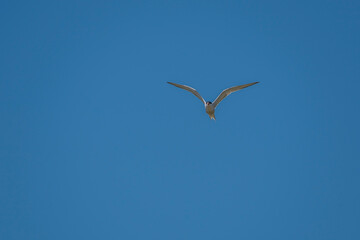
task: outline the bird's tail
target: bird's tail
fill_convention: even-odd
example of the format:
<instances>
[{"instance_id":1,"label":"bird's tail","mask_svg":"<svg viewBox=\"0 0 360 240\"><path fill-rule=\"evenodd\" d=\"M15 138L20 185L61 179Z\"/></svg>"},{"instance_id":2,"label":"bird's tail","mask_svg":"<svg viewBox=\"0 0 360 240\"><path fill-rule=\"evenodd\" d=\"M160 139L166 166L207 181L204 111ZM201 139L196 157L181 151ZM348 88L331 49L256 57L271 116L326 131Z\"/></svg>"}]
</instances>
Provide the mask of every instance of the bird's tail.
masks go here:
<instances>
[{"instance_id":1,"label":"bird's tail","mask_svg":"<svg viewBox=\"0 0 360 240\"><path fill-rule=\"evenodd\" d=\"M210 119L216 120L215 115L213 113L211 116L210 114Z\"/></svg>"}]
</instances>

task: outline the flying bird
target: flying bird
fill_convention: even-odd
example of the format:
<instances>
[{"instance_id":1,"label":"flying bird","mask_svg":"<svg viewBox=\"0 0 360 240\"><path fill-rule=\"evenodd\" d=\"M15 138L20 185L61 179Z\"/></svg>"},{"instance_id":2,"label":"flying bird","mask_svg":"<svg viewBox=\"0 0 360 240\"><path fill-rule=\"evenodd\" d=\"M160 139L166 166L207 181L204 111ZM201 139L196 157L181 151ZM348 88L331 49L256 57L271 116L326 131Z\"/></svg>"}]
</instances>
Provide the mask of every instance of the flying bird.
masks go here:
<instances>
[{"instance_id":1,"label":"flying bird","mask_svg":"<svg viewBox=\"0 0 360 240\"><path fill-rule=\"evenodd\" d=\"M201 96L195 89L188 86L174 83L170 82L166 82L168 83L175 86L188 91L195 95L195 96L201 100L205 107L205 112L209 115L210 119L214 119L215 121L215 109L220 102L226 97L232 93L234 92L253 85L258 83L260 82L255 82L247 84L237 86L233 87L223 90L215 100L213 103L209 101L205 101Z\"/></svg>"}]
</instances>

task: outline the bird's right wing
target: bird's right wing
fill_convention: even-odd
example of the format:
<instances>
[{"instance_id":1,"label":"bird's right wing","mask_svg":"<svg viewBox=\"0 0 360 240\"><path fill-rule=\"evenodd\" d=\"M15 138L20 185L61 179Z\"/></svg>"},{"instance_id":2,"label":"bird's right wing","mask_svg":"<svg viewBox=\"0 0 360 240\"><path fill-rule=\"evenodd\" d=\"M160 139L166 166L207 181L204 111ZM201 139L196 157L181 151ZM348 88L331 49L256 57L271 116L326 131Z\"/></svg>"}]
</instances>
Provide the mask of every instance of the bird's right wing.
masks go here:
<instances>
[{"instance_id":1,"label":"bird's right wing","mask_svg":"<svg viewBox=\"0 0 360 240\"><path fill-rule=\"evenodd\" d=\"M223 91L221 93L215 100L213 104L215 108L216 108L219 103L226 97L232 93L234 92L242 89L253 85L258 83L260 82L255 82L247 84L246 84L233 87L226 89Z\"/></svg>"},{"instance_id":2,"label":"bird's right wing","mask_svg":"<svg viewBox=\"0 0 360 240\"><path fill-rule=\"evenodd\" d=\"M188 86L184 85L182 85L170 82L166 82L168 83L175 86L188 91L195 95L198 98L205 104L205 101L198 92L194 89Z\"/></svg>"}]
</instances>

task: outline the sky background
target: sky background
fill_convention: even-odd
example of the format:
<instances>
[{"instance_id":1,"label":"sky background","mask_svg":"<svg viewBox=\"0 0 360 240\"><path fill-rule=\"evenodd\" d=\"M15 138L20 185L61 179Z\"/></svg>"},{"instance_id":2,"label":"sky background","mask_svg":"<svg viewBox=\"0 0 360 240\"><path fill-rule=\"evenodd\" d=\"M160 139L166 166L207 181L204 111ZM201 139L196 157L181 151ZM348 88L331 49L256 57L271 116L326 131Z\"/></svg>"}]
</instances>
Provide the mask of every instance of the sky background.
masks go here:
<instances>
[{"instance_id":1,"label":"sky background","mask_svg":"<svg viewBox=\"0 0 360 240\"><path fill-rule=\"evenodd\" d=\"M285 239L360 239L360 111L360 1L82 1L1 1L0 13L0 239L125 239ZM200 101L188 92L169 85L167 81L191 85L207 100L213 101L222 90L229 87L256 81L260 83L233 94L221 102L216 112L216 122L209 119Z\"/></svg>"}]
</instances>

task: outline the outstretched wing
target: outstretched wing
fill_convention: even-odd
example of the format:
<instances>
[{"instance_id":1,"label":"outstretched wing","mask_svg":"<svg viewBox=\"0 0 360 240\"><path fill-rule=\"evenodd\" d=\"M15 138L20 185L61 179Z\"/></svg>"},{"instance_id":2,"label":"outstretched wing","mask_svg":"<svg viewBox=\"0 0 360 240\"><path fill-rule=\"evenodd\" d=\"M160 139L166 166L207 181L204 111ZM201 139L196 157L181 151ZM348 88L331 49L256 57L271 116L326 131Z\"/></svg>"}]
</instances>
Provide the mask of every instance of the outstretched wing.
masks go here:
<instances>
[{"instance_id":1,"label":"outstretched wing","mask_svg":"<svg viewBox=\"0 0 360 240\"><path fill-rule=\"evenodd\" d=\"M166 82L168 83L175 86L188 91L195 95L198 98L205 104L205 101L198 92L194 89L188 86L184 85L182 85L170 82Z\"/></svg>"},{"instance_id":2,"label":"outstretched wing","mask_svg":"<svg viewBox=\"0 0 360 240\"><path fill-rule=\"evenodd\" d=\"M260 82L255 82L247 84L246 84L233 87L226 89L220 93L220 94L216 99L213 104L214 108L216 108L216 107L223 99L229 95L234 92L242 89L253 85L258 83Z\"/></svg>"}]
</instances>

